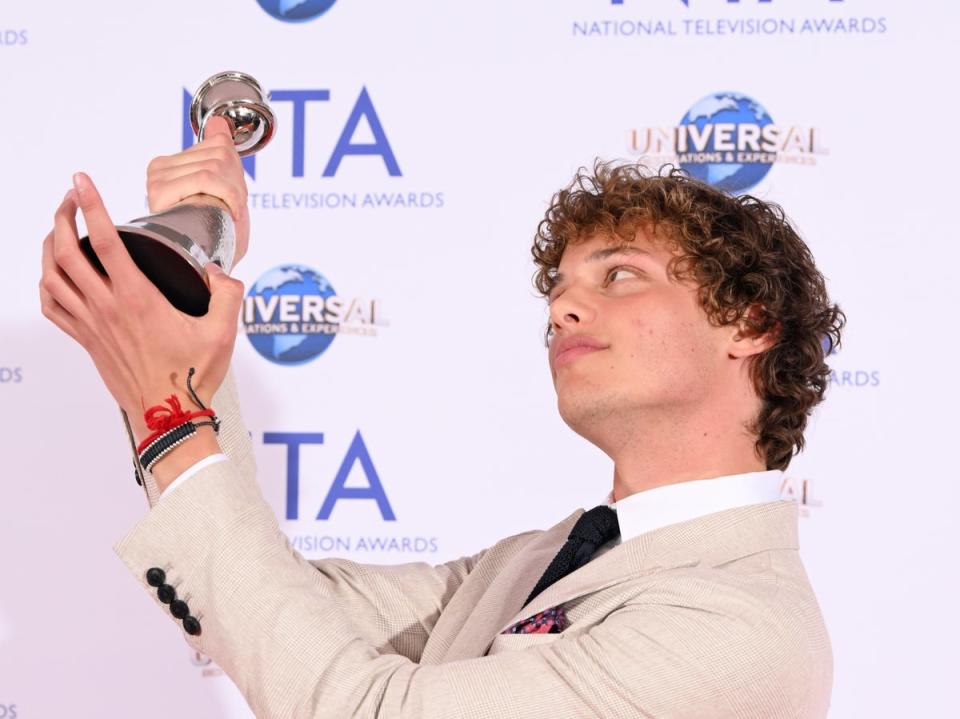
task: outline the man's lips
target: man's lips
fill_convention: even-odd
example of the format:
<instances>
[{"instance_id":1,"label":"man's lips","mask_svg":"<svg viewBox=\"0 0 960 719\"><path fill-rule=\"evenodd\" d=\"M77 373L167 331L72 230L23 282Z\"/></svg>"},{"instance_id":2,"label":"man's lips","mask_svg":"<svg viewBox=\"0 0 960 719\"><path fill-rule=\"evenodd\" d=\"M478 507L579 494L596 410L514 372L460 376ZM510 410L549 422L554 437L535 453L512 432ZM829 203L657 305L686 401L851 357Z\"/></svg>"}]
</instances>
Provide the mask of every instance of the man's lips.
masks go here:
<instances>
[{"instance_id":1,"label":"man's lips","mask_svg":"<svg viewBox=\"0 0 960 719\"><path fill-rule=\"evenodd\" d=\"M553 369L556 369L571 362L582 355L607 348L609 345L587 335L573 335L559 340L551 349Z\"/></svg>"}]
</instances>

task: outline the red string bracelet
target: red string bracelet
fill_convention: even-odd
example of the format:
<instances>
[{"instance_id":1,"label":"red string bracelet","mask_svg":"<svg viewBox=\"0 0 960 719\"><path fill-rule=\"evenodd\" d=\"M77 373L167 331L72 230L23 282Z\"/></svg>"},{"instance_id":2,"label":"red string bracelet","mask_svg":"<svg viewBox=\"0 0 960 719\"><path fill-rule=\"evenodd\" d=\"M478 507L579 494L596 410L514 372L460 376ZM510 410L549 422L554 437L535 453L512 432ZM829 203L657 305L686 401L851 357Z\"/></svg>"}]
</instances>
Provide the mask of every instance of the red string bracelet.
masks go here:
<instances>
[{"instance_id":1,"label":"red string bracelet","mask_svg":"<svg viewBox=\"0 0 960 719\"><path fill-rule=\"evenodd\" d=\"M194 400L202 409L198 410L184 411L177 396L173 394L165 400L169 407L162 405L156 405L146 409L144 416L147 427L154 432L144 439L137 447L138 453L142 453L152 442L170 430L182 425L197 417L213 417L216 425L216 417L213 408L205 408L191 387L191 380L196 368L191 367L188 372L187 385L189 391Z\"/></svg>"}]
</instances>

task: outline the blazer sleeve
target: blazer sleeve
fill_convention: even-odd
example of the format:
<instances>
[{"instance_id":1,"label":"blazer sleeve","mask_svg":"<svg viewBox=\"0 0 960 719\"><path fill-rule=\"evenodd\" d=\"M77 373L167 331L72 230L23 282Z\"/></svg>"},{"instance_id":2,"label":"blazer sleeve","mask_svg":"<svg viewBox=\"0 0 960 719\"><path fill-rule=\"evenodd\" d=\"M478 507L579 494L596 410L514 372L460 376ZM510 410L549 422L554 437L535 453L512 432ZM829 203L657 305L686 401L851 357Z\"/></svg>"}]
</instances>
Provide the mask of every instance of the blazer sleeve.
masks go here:
<instances>
[{"instance_id":1,"label":"blazer sleeve","mask_svg":"<svg viewBox=\"0 0 960 719\"><path fill-rule=\"evenodd\" d=\"M232 459L205 468L156 507L116 546L116 551L142 585L155 596L145 579L148 569L160 566L201 627L198 635L185 637L192 648L213 658L235 682L258 718L365 717L400 719L547 719L621 717L739 717L810 716L799 697L784 697L792 685L789 674L798 671L796 636L781 636L785 623L772 620L768 609L747 595L730 604L731 587L719 589L706 573L700 587L676 592L667 577L662 588L643 592L612 610L603 622L577 634L529 636L523 649L437 665L421 665L400 654L384 653L359 625L368 619L352 615L337 598L336 578L312 566L291 548L255 482Z\"/></svg>"},{"instance_id":2,"label":"blazer sleeve","mask_svg":"<svg viewBox=\"0 0 960 719\"><path fill-rule=\"evenodd\" d=\"M319 574L330 593L346 616L351 617L359 634L378 652L402 655L414 661L419 661L427 641L444 607L486 551L437 566L424 562L393 565L362 564L342 559L311 560L310 563Z\"/></svg>"},{"instance_id":3,"label":"blazer sleeve","mask_svg":"<svg viewBox=\"0 0 960 719\"><path fill-rule=\"evenodd\" d=\"M325 559L312 562L317 571L328 580L333 595L348 616L353 617L357 626L372 645L383 653L397 653L415 660L419 659L431 631L444 606L482 556L482 553L436 566L425 563L411 563L392 566L366 565L339 559ZM243 420L232 368L210 402L221 422L218 441L222 450L244 482L255 483L256 465L250 435ZM157 506L160 495L152 472L139 471L150 508ZM124 418L133 453L133 462L137 464L136 443ZM187 479L187 485L200 479L199 475ZM164 504L175 496L175 492L164 498Z\"/></svg>"}]
</instances>

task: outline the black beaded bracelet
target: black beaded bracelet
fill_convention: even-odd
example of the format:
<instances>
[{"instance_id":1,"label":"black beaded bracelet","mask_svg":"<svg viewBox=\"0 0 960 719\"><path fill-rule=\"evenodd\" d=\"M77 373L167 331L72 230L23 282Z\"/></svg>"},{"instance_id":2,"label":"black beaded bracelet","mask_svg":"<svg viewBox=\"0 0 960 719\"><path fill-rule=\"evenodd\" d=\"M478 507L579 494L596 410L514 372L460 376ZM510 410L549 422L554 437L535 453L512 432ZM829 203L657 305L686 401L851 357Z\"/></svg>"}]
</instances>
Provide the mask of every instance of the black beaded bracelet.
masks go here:
<instances>
[{"instance_id":1,"label":"black beaded bracelet","mask_svg":"<svg viewBox=\"0 0 960 719\"><path fill-rule=\"evenodd\" d=\"M149 471L153 464L163 455L186 439L196 433L196 427L189 421L166 432L151 443L141 454L139 458L140 464L144 470Z\"/></svg>"},{"instance_id":2,"label":"black beaded bracelet","mask_svg":"<svg viewBox=\"0 0 960 719\"><path fill-rule=\"evenodd\" d=\"M219 422L215 417L213 421L195 423L190 421L173 428L156 439L140 454L139 461L142 468L146 471L150 471L153 465L168 453L194 435L200 426L213 426L216 432L219 428Z\"/></svg>"}]
</instances>

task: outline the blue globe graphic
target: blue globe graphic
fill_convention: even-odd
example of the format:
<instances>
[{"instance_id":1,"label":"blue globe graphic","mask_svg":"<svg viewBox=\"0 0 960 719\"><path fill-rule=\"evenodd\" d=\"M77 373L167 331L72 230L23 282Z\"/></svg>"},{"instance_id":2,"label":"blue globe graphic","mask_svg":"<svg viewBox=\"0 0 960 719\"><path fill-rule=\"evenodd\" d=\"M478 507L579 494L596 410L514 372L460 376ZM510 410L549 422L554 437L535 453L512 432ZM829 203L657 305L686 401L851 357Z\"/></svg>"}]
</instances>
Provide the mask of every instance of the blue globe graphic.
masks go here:
<instances>
[{"instance_id":1,"label":"blue globe graphic","mask_svg":"<svg viewBox=\"0 0 960 719\"><path fill-rule=\"evenodd\" d=\"M257 0L260 7L277 20L288 22L304 22L312 20L322 15L334 5L337 0Z\"/></svg>"},{"instance_id":2,"label":"blue globe graphic","mask_svg":"<svg viewBox=\"0 0 960 719\"><path fill-rule=\"evenodd\" d=\"M701 133L706 126L722 123L741 124L752 124L762 127L774 123L764 107L751 98L742 94L730 92L722 92L706 96L693 105L680 122L681 125L695 125ZM692 176L731 193L743 192L757 185L769 172L772 163L762 162L737 163L733 162L680 162L680 166ZM703 152L716 153L712 131L708 142ZM694 152L692 141L688 136L688 152ZM721 152L725 157L727 152Z\"/></svg>"},{"instance_id":3,"label":"blue globe graphic","mask_svg":"<svg viewBox=\"0 0 960 719\"><path fill-rule=\"evenodd\" d=\"M290 323L286 323L289 332L251 333L248 328L247 336L255 350L266 359L281 365L299 365L313 360L325 351L336 337L335 333L311 333L303 334L291 331ZM261 297L265 306L273 296L295 295L301 297L312 295L327 298L336 295L334 288L322 274L304 265L283 265L274 268L263 274L246 294L248 298ZM254 324L280 324L279 299L277 308L270 317L261 317L259 309L254 309Z\"/></svg>"}]
</instances>

